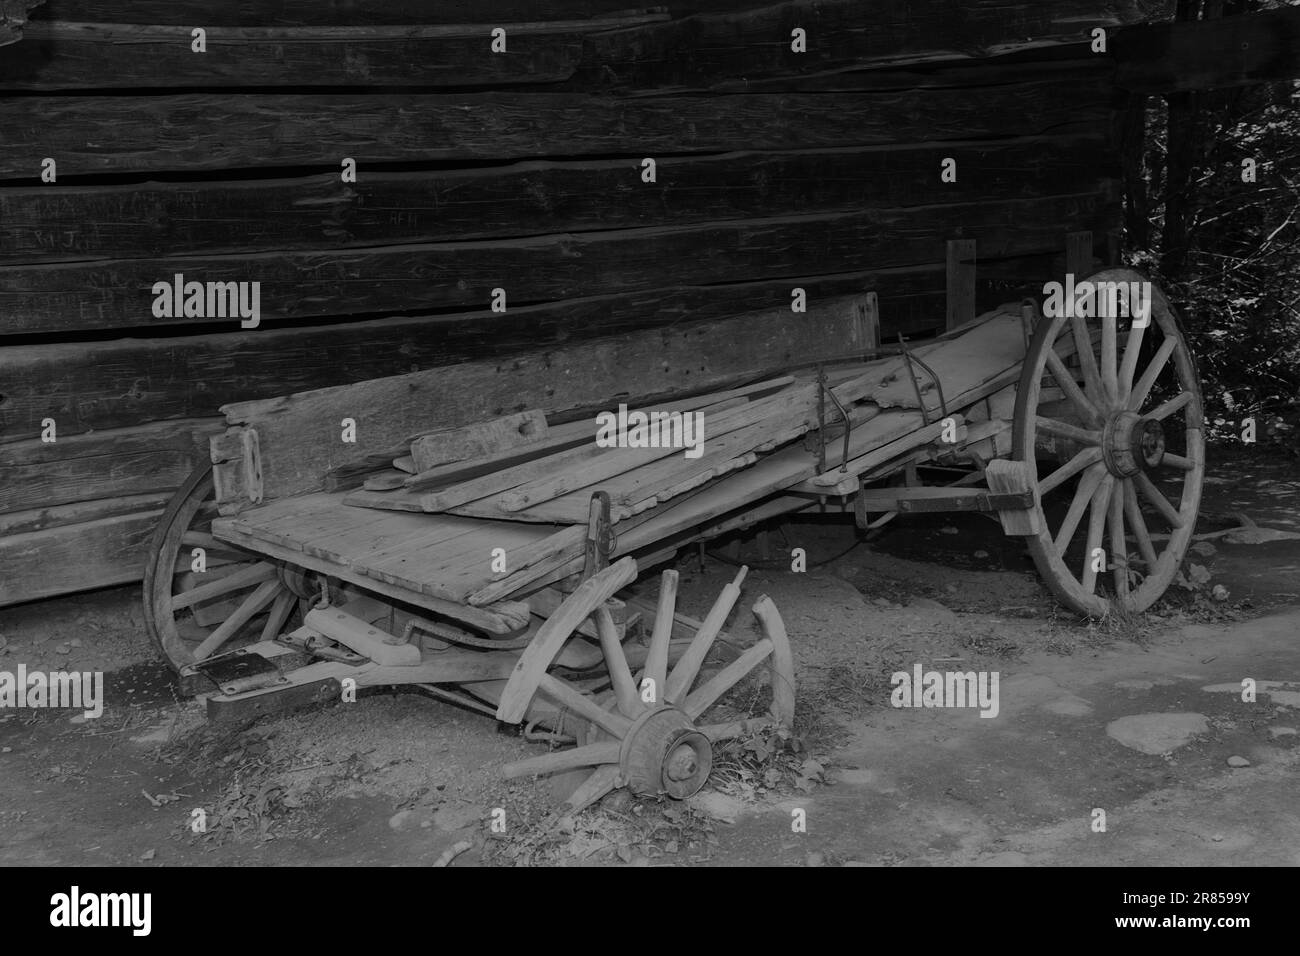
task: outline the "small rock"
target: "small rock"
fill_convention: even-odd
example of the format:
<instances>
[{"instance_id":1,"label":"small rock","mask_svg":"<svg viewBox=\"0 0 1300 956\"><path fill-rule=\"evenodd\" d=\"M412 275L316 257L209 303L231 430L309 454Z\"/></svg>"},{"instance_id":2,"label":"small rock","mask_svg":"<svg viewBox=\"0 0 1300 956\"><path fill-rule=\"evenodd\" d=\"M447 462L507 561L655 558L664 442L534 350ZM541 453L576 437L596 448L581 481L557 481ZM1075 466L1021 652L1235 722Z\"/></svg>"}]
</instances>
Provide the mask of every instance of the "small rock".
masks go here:
<instances>
[{"instance_id":1,"label":"small rock","mask_svg":"<svg viewBox=\"0 0 1300 956\"><path fill-rule=\"evenodd\" d=\"M570 815L564 815L559 818L556 823L558 831L562 834L569 835L575 832L576 826L574 818Z\"/></svg>"},{"instance_id":2,"label":"small rock","mask_svg":"<svg viewBox=\"0 0 1300 956\"><path fill-rule=\"evenodd\" d=\"M615 813L625 813L631 805L633 799L631 792L624 788L620 788L612 792L604 798L601 805L606 810Z\"/></svg>"},{"instance_id":3,"label":"small rock","mask_svg":"<svg viewBox=\"0 0 1300 956\"><path fill-rule=\"evenodd\" d=\"M1221 602L1226 601L1230 598L1230 593L1227 588L1220 584L1214 586L1211 592L1211 597L1216 601Z\"/></svg>"},{"instance_id":4,"label":"small rock","mask_svg":"<svg viewBox=\"0 0 1300 956\"><path fill-rule=\"evenodd\" d=\"M1222 842L1224 838L1222 835L1216 834L1211 836L1212 842Z\"/></svg>"},{"instance_id":5,"label":"small rock","mask_svg":"<svg viewBox=\"0 0 1300 956\"><path fill-rule=\"evenodd\" d=\"M432 821L427 819L420 821L420 828L427 829L432 827Z\"/></svg>"},{"instance_id":6,"label":"small rock","mask_svg":"<svg viewBox=\"0 0 1300 956\"><path fill-rule=\"evenodd\" d=\"M1149 755L1159 755L1168 753L1190 742L1195 736L1206 733L1209 728L1208 718L1198 713L1154 713L1123 717L1109 723L1106 728L1106 734L1125 746Z\"/></svg>"},{"instance_id":7,"label":"small rock","mask_svg":"<svg viewBox=\"0 0 1300 956\"><path fill-rule=\"evenodd\" d=\"M812 867L821 867L826 865L824 856L821 852L812 851L805 854L805 866Z\"/></svg>"},{"instance_id":8,"label":"small rock","mask_svg":"<svg viewBox=\"0 0 1300 956\"><path fill-rule=\"evenodd\" d=\"M953 526L945 526L940 529L940 534L951 535L955 535L959 533L957 528Z\"/></svg>"},{"instance_id":9,"label":"small rock","mask_svg":"<svg viewBox=\"0 0 1300 956\"><path fill-rule=\"evenodd\" d=\"M1286 736L1292 736L1297 734L1296 728L1284 726L1270 727L1270 735L1275 738Z\"/></svg>"},{"instance_id":10,"label":"small rock","mask_svg":"<svg viewBox=\"0 0 1300 956\"><path fill-rule=\"evenodd\" d=\"M1251 765L1249 760L1238 755L1234 755L1227 758L1227 765L1231 767L1238 768L1248 767Z\"/></svg>"},{"instance_id":11,"label":"small rock","mask_svg":"<svg viewBox=\"0 0 1300 956\"><path fill-rule=\"evenodd\" d=\"M156 849L149 849L138 858L142 861L152 861L156 856Z\"/></svg>"},{"instance_id":12,"label":"small rock","mask_svg":"<svg viewBox=\"0 0 1300 956\"><path fill-rule=\"evenodd\" d=\"M70 648L68 644L60 644L55 647L55 653L62 655L66 655L70 653Z\"/></svg>"},{"instance_id":13,"label":"small rock","mask_svg":"<svg viewBox=\"0 0 1300 956\"><path fill-rule=\"evenodd\" d=\"M410 809L400 811L391 817L388 822L389 827L394 830L402 830L409 822L414 813Z\"/></svg>"},{"instance_id":14,"label":"small rock","mask_svg":"<svg viewBox=\"0 0 1300 956\"><path fill-rule=\"evenodd\" d=\"M80 638L73 638L68 642L70 647L78 648L82 646L82 642Z\"/></svg>"},{"instance_id":15,"label":"small rock","mask_svg":"<svg viewBox=\"0 0 1300 956\"><path fill-rule=\"evenodd\" d=\"M989 552L982 550L978 550L974 552L973 556L978 559L985 559L989 557Z\"/></svg>"},{"instance_id":16,"label":"small rock","mask_svg":"<svg viewBox=\"0 0 1300 956\"><path fill-rule=\"evenodd\" d=\"M8 753L12 752L13 747L5 746L0 748L0 753Z\"/></svg>"}]
</instances>

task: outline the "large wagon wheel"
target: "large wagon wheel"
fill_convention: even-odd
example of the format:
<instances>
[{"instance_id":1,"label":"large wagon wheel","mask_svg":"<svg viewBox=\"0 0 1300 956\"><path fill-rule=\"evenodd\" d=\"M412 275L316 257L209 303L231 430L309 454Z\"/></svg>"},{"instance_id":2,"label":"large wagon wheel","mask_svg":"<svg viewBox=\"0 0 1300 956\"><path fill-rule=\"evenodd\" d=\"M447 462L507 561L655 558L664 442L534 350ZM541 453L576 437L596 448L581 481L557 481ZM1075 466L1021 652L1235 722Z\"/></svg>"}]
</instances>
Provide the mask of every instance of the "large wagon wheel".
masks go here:
<instances>
[{"instance_id":1,"label":"large wagon wheel","mask_svg":"<svg viewBox=\"0 0 1300 956\"><path fill-rule=\"evenodd\" d=\"M769 719L787 728L793 725L794 685L792 656L782 621L772 601L764 595L753 607L766 635L716 674L696 686L706 656L738 598L745 570L727 585L675 666L668 668L677 584L677 572L665 571L644 671L634 678L605 602L636 576L636 562L628 556L588 579L557 608L524 652L503 691L496 716L511 723L522 720L536 693L588 723L576 747L508 764L504 775L513 777L592 767L592 774L567 801L571 809L581 809L618 786L627 785L636 792L686 798L703 787L711 767L711 743L737 736L757 723L748 720L708 725L697 722L723 695L762 664L769 668L773 697ZM559 651L588 616L596 624L612 690L601 698L584 694L572 682L548 672Z\"/></svg>"},{"instance_id":2,"label":"large wagon wheel","mask_svg":"<svg viewBox=\"0 0 1300 956\"><path fill-rule=\"evenodd\" d=\"M151 540L143 585L143 604L146 629L166 662L178 671L189 664L252 641L274 638L286 628L300 595L308 593L306 580L254 554L213 538L209 529L216 512L211 465L197 467L170 501ZM194 572L195 550L202 548L206 570Z\"/></svg>"},{"instance_id":3,"label":"large wagon wheel","mask_svg":"<svg viewBox=\"0 0 1300 956\"><path fill-rule=\"evenodd\" d=\"M1095 349L1087 318L1058 316L1041 320L1030 346L1018 387L1011 452L1015 460L1031 463L1037 483L1038 533L1026 541L1042 577L1058 599L1080 613L1101 618L1116 607L1139 612L1152 605L1174 580L1194 530L1204 475L1203 412L1199 378L1178 319L1162 292L1151 284L1151 314L1147 327L1123 319L1128 328L1122 354L1118 345L1120 321L1113 316L1090 320L1101 325L1100 345ZM1044 372L1049 373L1065 396L1074 423L1053 416L1039 403ZM1046 438L1070 450L1070 457L1045 475L1038 474L1036 450ZM1068 508L1054 530L1043 507L1043 498L1058 490L1070 494ZM1144 282L1144 277L1129 269L1110 269L1091 276L1088 282ZM1068 565L1067 552L1087 513L1083 555ZM1073 347L1084 382L1082 389L1061 356ZM1107 594L1098 590L1100 557L1112 574ZM1150 532L1153 516L1157 528L1168 528L1167 538ZM1166 449L1166 440L1176 443L1181 431L1179 454ZM1137 563L1130 554L1130 541L1135 545Z\"/></svg>"}]
</instances>

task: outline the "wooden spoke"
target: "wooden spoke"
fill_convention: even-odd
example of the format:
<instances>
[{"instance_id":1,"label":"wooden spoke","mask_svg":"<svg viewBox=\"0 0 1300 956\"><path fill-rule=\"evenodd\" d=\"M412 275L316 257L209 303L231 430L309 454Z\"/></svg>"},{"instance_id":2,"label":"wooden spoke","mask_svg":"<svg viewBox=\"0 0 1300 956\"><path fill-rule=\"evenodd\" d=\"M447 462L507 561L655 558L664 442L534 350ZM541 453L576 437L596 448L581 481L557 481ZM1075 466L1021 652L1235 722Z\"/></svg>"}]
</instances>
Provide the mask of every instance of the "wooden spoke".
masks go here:
<instances>
[{"instance_id":1,"label":"wooden spoke","mask_svg":"<svg viewBox=\"0 0 1300 956\"><path fill-rule=\"evenodd\" d=\"M1119 403L1126 406L1132 391L1136 367L1140 357L1140 351L1146 325L1140 325L1136 321L1131 324L1118 377L1119 394L1118 395ZM1147 323L1151 323L1149 317Z\"/></svg>"},{"instance_id":2,"label":"wooden spoke","mask_svg":"<svg viewBox=\"0 0 1300 956\"><path fill-rule=\"evenodd\" d=\"M272 605L266 622L261 633L260 640L264 641L271 640L278 636L293 610L297 600L296 596L286 588L277 595Z\"/></svg>"},{"instance_id":3,"label":"wooden spoke","mask_svg":"<svg viewBox=\"0 0 1300 956\"><path fill-rule=\"evenodd\" d=\"M768 723L760 718L750 718L720 723L700 726L699 729L712 743L732 739L760 728Z\"/></svg>"},{"instance_id":4,"label":"wooden spoke","mask_svg":"<svg viewBox=\"0 0 1300 956\"><path fill-rule=\"evenodd\" d=\"M1084 377L1086 390L1094 405L1101 409L1104 405L1104 394L1093 348L1091 335L1084 318L1076 315L1071 318L1071 326L1081 370Z\"/></svg>"},{"instance_id":5,"label":"wooden spoke","mask_svg":"<svg viewBox=\"0 0 1300 956\"><path fill-rule=\"evenodd\" d=\"M623 651L615 623L606 605L601 605L593 614L619 711L626 717L633 717L643 709L626 657Z\"/></svg>"},{"instance_id":6,"label":"wooden spoke","mask_svg":"<svg viewBox=\"0 0 1300 956\"><path fill-rule=\"evenodd\" d=\"M1099 445L1102 436L1101 432L1082 429L1058 420L1041 416L1035 416L1035 425L1039 430L1086 445Z\"/></svg>"},{"instance_id":7,"label":"wooden spoke","mask_svg":"<svg viewBox=\"0 0 1300 956\"><path fill-rule=\"evenodd\" d=\"M506 764L502 769L503 776L509 779L518 777L550 773L584 767L618 763L619 757L620 741L603 741L593 744L549 753Z\"/></svg>"},{"instance_id":8,"label":"wooden spoke","mask_svg":"<svg viewBox=\"0 0 1300 956\"><path fill-rule=\"evenodd\" d=\"M1144 474L1139 473L1134 479L1138 489L1142 494L1161 514L1173 529L1181 528L1183 524L1181 516L1158 487Z\"/></svg>"},{"instance_id":9,"label":"wooden spoke","mask_svg":"<svg viewBox=\"0 0 1300 956\"><path fill-rule=\"evenodd\" d=\"M248 595L237 609L217 628L206 637L194 651L195 660L204 660L220 647L254 616L274 600L277 595L284 587L277 579L262 582L252 594Z\"/></svg>"},{"instance_id":10,"label":"wooden spoke","mask_svg":"<svg viewBox=\"0 0 1300 956\"><path fill-rule=\"evenodd\" d=\"M622 716L603 709L594 699L584 695L565 682L547 673L543 673L538 683L538 689L558 703L611 734L620 738L626 735L631 726L630 722Z\"/></svg>"},{"instance_id":11,"label":"wooden spoke","mask_svg":"<svg viewBox=\"0 0 1300 956\"><path fill-rule=\"evenodd\" d=\"M252 566L172 596L171 602L173 610L179 610L216 597L247 588L275 577L278 571L275 566L264 562L260 562Z\"/></svg>"},{"instance_id":12,"label":"wooden spoke","mask_svg":"<svg viewBox=\"0 0 1300 956\"><path fill-rule=\"evenodd\" d=\"M665 570L661 577L655 621L645 667L645 677L653 682L655 701L656 705L663 700L667 677L668 658L674 619L679 576L676 570Z\"/></svg>"},{"instance_id":13,"label":"wooden spoke","mask_svg":"<svg viewBox=\"0 0 1300 956\"><path fill-rule=\"evenodd\" d=\"M680 707L692 720L696 719L706 710L771 654L773 646L771 641L764 638L747 650L742 655L687 696Z\"/></svg>"},{"instance_id":14,"label":"wooden spoke","mask_svg":"<svg viewBox=\"0 0 1300 956\"><path fill-rule=\"evenodd\" d=\"M1076 382L1071 372L1054 350L1048 350L1046 354L1047 366L1055 380L1082 419L1090 424L1098 421L1098 413L1096 408L1088 399Z\"/></svg>"},{"instance_id":15,"label":"wooden spoke","mask_svg":"<svg viewBox=\"0 0 1300 956\"><path fill-rule=\"evenodd\" d=\"M1092 465L1101 461L1102 453L1099 447L1093 446L1080 451L1065 464L1050 474L1040 482L1039 491L1041 496L1049 493L1069 478Z\"/></svg>"},{"instance_id":16,"label":"wooden spoke","mask_svg":"<svg viewBox=\"0 0 1300 956\"><path fill-rule=\"evenodd\" d=\"M1193 399L1190 391L1184 391L1142 416L1147 419L1162 420L1185 406Z\"/></svg>"},{"instance_id":17,"label":"wooden spoke","mask_svg":"<svg viewBox=\"0 0 1300 956\"><path fill-rule=\"evenodd\" d=\"M728 583L723 589L687 650L669 675L663 699L670 703L678 702L691 687L714 641L739 597L741 585L748 571L748 567L742 567L733 581Z\"/></svg>"},{"instance_id":18,"label":"wooden spoke","mask_svg":"<svg viewBox=\"0 0 1300 956\"><path fill-rule=\"evenodd\" d=\"M1127 407L1132 410L1139 410L1146 400L1156 380L1170 357L1173 353L1177 343L1174 338L1167 336L1164 340L1139 380L1134 386L1128 400Z\"/></svg>"},{"instance_id":19,"label":"wooden spoke","mask_svg":"<svg viewBox=\"0 0 1300 956\"><path fill-rule=\"evenodd\" d=\"M617 786L621 769L617 764L600 766L565 802L572 812L577 812L602 798Z\"/></svg>"},{"instance_id":20,"label":"wooden spoke","mask_svg":"<svg viewBox=\"0 0 1300 956\"><path fill-rule=\"evenodd\" d=\"M1108 472L1092 495L1081 582L1085 591L1092 592L1095 588L1097 572L1094 568L1094 552L1103 546L1103 533L1107 516L1107 512L1114 484L1114 478Z\"/></svg>"},{"instance_id":21,"label":"wooden spoke","mask_svg":"<svg viewBox=\"0 0 1300 956\"><path fill-rule=\"evenodd\" d=\"M1056 551L1060 556L1065 553L1086 508L1094 493L1107 473L1103 464L1097 463L1084 471L1065 517L1054 541Z\"/></svg>"},{"instance_id":22,"label":"wooden spoke","mask_svg":"<svg viewBox=\"0 0 1300 956\"><path fill-rule=\"evenodd\" d=\"M1147 574L1152 575L1158 561L1146 524L1137 500L1136 491L1132 480L1127 479L1122 482L1123 503L1125 514L1137 544L1139 552L1147 566Z\"/></svg>"},{"instance_id":23,"label":"wooden spoke","mask_svg":"<svg viewBox=\"0 0 1300 956\"><path fill-rule=\"evenodd\" d=\"M1161 464L1183 471L1192 471L1198 466L1191 459L1181 456L1169 453L1165 453L1162 458Z\"/></svg>"},{"instance_id":24,"label":"wooden spoke","mask_svg":"<svg viewBox=\"0 0 1300 956\"><path fill-rule=\"evenodd\" d=\"M1110 538L1110 561L1112 568L1112 577L1115 594L1122 599L1127 598L1130 592L1128 573L1128 554L1124 526L1124 487L1113 487L1110 498L1108 524Z\"/></svg>"},{"instance_id":25,"label":"wooden spoke","mask_svg":"<svg viewBox=\"0 0 1300 956\"><path fill-rule=\"evenodd\" d=\"M1100 369L1103 392L1109 405L1113 406L1117 400L1118 390L1117 330L1115 316L1108 313L1112 311L1108 308L1102 310L1108 314L1102 315L1102 331Z\"/></svg>"}]
</instances>

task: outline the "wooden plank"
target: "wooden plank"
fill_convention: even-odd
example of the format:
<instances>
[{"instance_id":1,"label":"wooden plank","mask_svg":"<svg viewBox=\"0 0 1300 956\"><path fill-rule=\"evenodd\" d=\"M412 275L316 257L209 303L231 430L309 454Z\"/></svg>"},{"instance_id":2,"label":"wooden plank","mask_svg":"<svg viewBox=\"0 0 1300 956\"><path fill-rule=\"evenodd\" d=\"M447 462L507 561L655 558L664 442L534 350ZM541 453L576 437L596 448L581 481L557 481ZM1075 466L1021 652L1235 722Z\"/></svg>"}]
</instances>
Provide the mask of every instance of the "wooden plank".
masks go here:
<instances>
[{"instance_id":1,"label":"wooden plank","mask_svg":"<svg viewBox=\"0 0 1300 956\"><path fill-rule=\"evenodd\" d=\"M383 447L434 422L453 426L523 408L545 407L550 413L581 410L623 400L649 403L679 388L720 388L783 370L792 365L859 350L863 332L854 299L812 309L799 323L790 323L787 309L613 337L516 357L509 362L470 363L263 401L234 404L224 409L231 424L245 423L258 429L263 457L263 478L267 499L314 490L328 470L365 457L368 447ZM358 442L353 446L339 441L338 423L346 416L356 419Z\"/></svg>"},{"instance_id":2,"label":"wooden plank","mask_svg":"<svg viewBox=\"0 0 1300 956\"><path fill-rule=\"evenodd\" d=\"M965 324L976 317L976 267L977 245L975 239L949 239L946 244L946 289L947 303L945 329L951 330Z\"/></svg>"},{"instance_id":3,"label":"wooden plank","mask_svg":"<svg viewBox=\"0 0 1300 956\"><path fill-rule=\"evenodd\" d=\"M146 558L147 546L162 512L158 509L110 517L85 523L65 525L33 532L0 537L0 606L129 582L140 578Z\"/></svg>"},{"instance_id":4,"label":"wooden plank","mask_svg":"<svg viewBox=\"0 0 1300 956\"><path fill-rule=\"evenodd\" d=\"M51 444L35 439L4 444L0 453L0 513L49 508L75 502L172 491L180 485L193 468L206 458L208 439L222 427L221 418L173 420L138 427L75 435L56 432L57 440Z\"/></svg>"},{"instance_id":5,"label":"wooden plank","mask_svg":"<svg viewBox=\"0 0 1300 956\"><path fill-rule=\"evenodd\" d=\"M499 23L556 19L562 20L607 17L637 7L626 0L550 0L544 5L531 0L331 0L277 0L273 4L260 0L224 0L219 5L182 0L133 0L127 8L118 0L47 0L36 13L37 20L117 23L128 19L137 23L183 25L206 22L215 26L321 26L361 24L378 25L455 25L473 23ZM644 8L668 11L675 15L737 8L754 0L680 0L666 4L643 4ZM36 0L26 0L29 7Z\"/></svg>"},{"instance_id":6,"label":"wooden plank","mask_svg":"<svg viewBox=\"0 0 1300 956\"><path fill-rule=\"evenodd\" d=\"M545 415L537 409L526 411L464 426L431 432L411 443L411 454L416 474L441 466L489 455L495 455L542 441L547 437L547 423Z\"/></svg>"},{"instance_id":7,"label":"wooden plank","mask_svg":"<svg viewBox=\"0 0 1300 956\"><path fill-rule=\"evenodd\" d=\"M700 85L728 77L759 79L775 75L810 73L968 57L977 58L1088 40L1092 27L1114 27L1172 13L1173 1L1100 3L1095 0L1007 3L984 0L956 3L885 0L868 4L857 0L820 0L816 3L786 3L719 15L703 16L618 30L589 39L586 52L591 67L627 86ZM792 50L791 30L798 27L806 32L806 51Z\"/></svg>"},{"instance_id":8,"label":"wooden plank","mask_svg":"<svg viewBox=\"0 0 1300 956\"><path fill-rule=\"evenodd\" d=\"M205 52L192 51L192 25L117 23L33 22L27 26L25 43L0 61L0 91L48 91L98 87L173 89L177 87L230 88L288 86L327 87L373 85L441 87L465 87L559 82L574 76L581 59L584 33L667 19L664 13L571 21L421 26L261 27L206 25ZM506 30L506 51L492 52L492 30L497 26Z\"/></svg>"},{"instance_id":9,"label":"wooden plank","mask_svg":"<svg viewBox=\"0 0 1300 956\"><path fill-rule=\"evenodd\" d=\"M1300 77L1300 8L1290 6L1279 9L1207 19L1147 25L1123 30L1113 41L1112 56L1117 62L1116 85L1130 90L1149 93L1229 88Z\"/></svg>"},{"instance_id":10,"label":"wooden plank","mask_svg":"<svg viewBox=\"0 0 1300 956\"><path fill-rule=\"evenodd\" d=\"M501 505L506 512L519 512L537 505L665 458L684 455L682 448L667 446L642 448L620 447L598 449L597 454L561 471L551 473L513 488L501 496ZM774 437L796 427L806 430L815 420L816 386L793 386L774 396L759 400L710 418L713 440L739 430L744 435L735 445L736 451L748 451L765 441L764 435Z\"/></svg>"},{"instance_id":11,"label":"wooden plank","mask_svg":"<svg viewBox=\"0 0 1300 956\"><path fill-rule=\"evenodd\" d=\"M1117 215L1107 189L1022 200L884 209L470 242L420 243L342 251L289 251L236 255L100 260L0 267L0 309L16 318L11 331L88 327L134 327L153 324L154 284L180 274L189 282L260 282L260 320L381 313L394 310L488 308L497 288L506 290L507 302L542 302L661 287L667 282L699 285L857 269L865 262L883 268L933 263L943 256L943 241L960 222L964 235L979 242L982 257L1020 256L1059 248L1061 232L1069 228L1105 228ZM274 330L257 328L235 344L262 340ZM235 333L239 318L218 320Z\"/></svg>"},{"instance_id":12,"label":"wooden plank","mask_svg":"<svg viewBox=\"0 0 1300 956\"><path fill-rule=\"evenodd\" d=\"M528 92L364 95L352 94L256 94L222 97L200 94L165 96L26 96L0 99L0 178L38 180L42 157L58 156L60 179L93 173L220 170L233 168L315 166L338 173L341 156L357 158L359 171L379 162L435 162L619 154L632 158L696 152L759 151L1005 137L1104 128L1108 115L1105 89L1054 77L1047 81L939 90L667 96L623 98Z\"/></svg>"},{"instance_id":13,"label":"wooden plank","mask_svg":"<svg viewBox=\"0 0 1300 956\"><path fill-rule=\"evenodd\" d=\"M430 469L410 477L403 482L404 488L410 491L441 489L428 494L421 505L423 510L436 512L451 506L452 501L468 501L511 488L527 479L533 469L550 468L542 460L558 453L570 451L593 441L597 429L593 420L581 419L550 429L548 437L524 447ZM672 412L698 408L719 411L742 404L752 395L780 389L794 380L789 377L781 377L738 388L655 405L642 411ZM469 481L480 481L476 491L464 487ZM512 483L515 473L520 480ZM522 470L511 474L516 467Z\"/></svg>"},{"instance_id":14,"label":"wooden plank","mask_svg":"<svg viewBox=\"0 0 1300 956\"><path fill-rule=\"evenodd\" d=\"M390 584L381 580L368 577L350 568L340 567L328 561L243 534L230 523L233 519L217 519L213 524L214 535L239 546L295 565L335 576L381 595L420 606L475 628L492 633L509 634L527 626L529 618L527 605L514 602L501 602L486 608L476 608Z\"/></svg>"},{"instance_id":15,"label":"wooden plank","mask_svg":"<svg viewBox=\"0 0 1300 956\"><path fill-rule=\"evenodd\" d=\"M1065 256L1066 273L1074 276L1076 282L1083 279L1094 271L1093 262L1093 232L1088 230L1081 230L1068 233L1066 237Z\"/></svg>"},{"instance_id":16,"label":"wooden plank","mask_svg":"<svg viewBox=\"0 0 1300 956\"><path fill-rule=\"evenodd\" d=\"M304 619L304 625L342 644L382 666L408 666L421 663L421 653L415 643L399 644L389 643L386 638L393 637L339 608L316 608L308 612Z\"/></svg>"},{"instance_id":17,"label":"wooden plank","mask_svg":"<svg viewBox=\"0 0 1300 956\"><path fill-rule=\"evenodd\" d=\"M165 507L173 494L169 491L85 501L0 514L0 538L72 525L87 523L117 516L159 511Z\"/></svg>"},{"instance_id":18,"label":"wooden plank","mask_svg":"<svg viewBox=\"0 0 1300 956\"><path fill-rule=\"evenodd\" d=\"M337 171L303 178L91 186L44 185L0 190L0 262L262 251L270 249L336 248L541 234L572 230L629 228L741 218L830 211L847 207L924 205L935 202L935 173L943 156L959 156L963 179L953 198L969 201L1067 193L1112 174L1104 136L1085 131L1077 135L1030 137L992 143L967 142L944 145L886 146L662 158L657 161L657 188L643 188L638 164L627 159L565 162L530 161L499 167L392 173L363 170L356 183L342 183Z\"/></svg>"}]
</instances>

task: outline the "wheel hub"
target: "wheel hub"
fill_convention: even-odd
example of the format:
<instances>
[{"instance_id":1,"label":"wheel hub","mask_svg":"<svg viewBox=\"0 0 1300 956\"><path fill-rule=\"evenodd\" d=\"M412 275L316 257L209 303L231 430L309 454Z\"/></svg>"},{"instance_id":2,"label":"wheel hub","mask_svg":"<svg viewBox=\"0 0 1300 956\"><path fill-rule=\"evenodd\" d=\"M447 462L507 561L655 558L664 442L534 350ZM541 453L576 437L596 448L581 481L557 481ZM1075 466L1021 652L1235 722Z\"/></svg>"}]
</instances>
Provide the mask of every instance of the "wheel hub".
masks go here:
<instances>
[{"instance_id":1,"label":"wheel hub","mask_svg":"<svg viewBox=\"0 0 1300 956\"><path fill-rule=\"evenodd\" d=\"M711 746L707 738L697 730L686 715L675 707L666 706L641 715L633 724L623 742L620 754L620 770L629 788L638 793L648 795L666 794L677 799L685 799L703 787L711 769Z\"/></svg>"},{"instance_id":2,"label":"wheel hub","mask_svg":"<svg viewBox=\"0 0 1300 956\"><path fill-rule=\"evenodd\" d=\"M1101 448L1104 462L1108 471L1116 477L1125 478L1156 469L1161 463L1165 450L1165 438L1162 424L1158 420L1145 418L1135 412L1125 410L1116 413L1109 417L1104 426Z\"/></svg>"}]
</instances>

